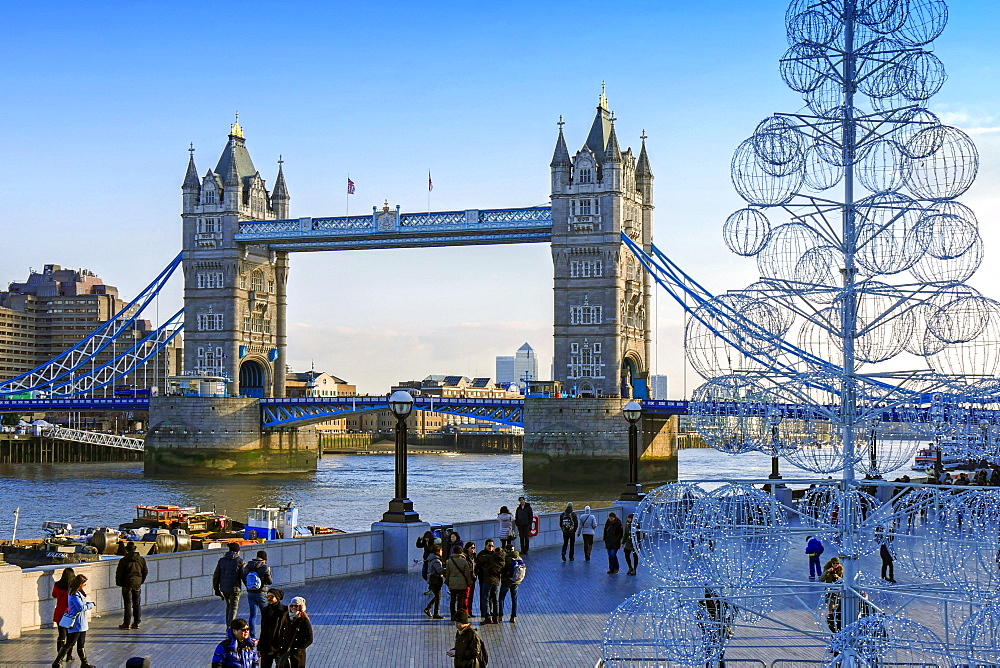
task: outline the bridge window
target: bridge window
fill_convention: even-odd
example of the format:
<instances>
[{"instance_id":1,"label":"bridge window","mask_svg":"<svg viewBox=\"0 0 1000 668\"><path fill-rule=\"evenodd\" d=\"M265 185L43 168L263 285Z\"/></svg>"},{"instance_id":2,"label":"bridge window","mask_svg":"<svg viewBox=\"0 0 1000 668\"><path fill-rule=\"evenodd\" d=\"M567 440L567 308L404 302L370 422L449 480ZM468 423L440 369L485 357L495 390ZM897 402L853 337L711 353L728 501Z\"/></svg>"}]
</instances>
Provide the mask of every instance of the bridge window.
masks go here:
<instances>
[{"instance_id":1,"label":"bridge window","mask_svg":"<svg viewBox=\"0 0 1000 668\"><path fill-rule=\"evenodd\" d=\"M199 272L197 276L197 288L220 288L224 287L223 272Z\"/></svg>"},{"instance_id":2,"label":"bridge window","mask_svg":"<svg viewBox=\"0 0 1000 668\"><path fill-rule=\"evenodd\" d=\"M591 199L580 199L580 215L591 215Z\"/></svg>"},{"instance_id":3,"label":"bridge window","mask_svg":"<svg viewBox=\"0 0 1000 668\"><path fill-rule=\"evenodd\" d=\"M574 306L570 308L570 325L586 324L602 324L602 306Z\"/></svg>"},{"instance_id":4,"label":"bridge window","mask_svg":"<svg viewBox=\"0 0 1000 668\"><path fill-rule=\"evenodd\" d=\"M219 218L198 218L198 233L212 233L221 232L221 222Z\"/></svg>"},{"instance_id":5,"label":"bridge window","mask_svg":"<svg viewBox=\"0 0 1000 668\"><path fill-rule=\"evenodd\" d=\"M250 290L256 292L264 292L264 273L258 269L251 272L250 283Z\"/></svg>"},{"instance_id":6,"label":"bridge window","mask_svg":"<svg viewBox=\"0 0 1000 668\"><path fill-rule=\"evenodd\" d=\"M593 183L593 174L592 169L588 168L581 168L579 171L579 183Z\"/></svg>"},{"instance_id":7,"label":"bridge window","mask_svg":"<svg viewBox=\"0 0 1000 668\"><path fill-rule=\"evenodd\" d=\"M210 375L217 375L221 374L223 367L224 356L222 347L197 347L196 373Z\"/></svg>"},{"instance_id":8,"label":"bridge window","mask_svg":"<svg viewBox=\"0 0 1000 668\"><path fill-rule=\"evenodd\" d=\"M214 188L209 187L204 190L202 194L202 204L216 204L217 200L216 192Z\"/></svg>"},{"instance_id":9,"label":"bridge window","mask_svg":"<svg viewBox=\"0 0 1000 668\"><path fill-rule=\"evenodd\" d=\"M198 331L218 331L224 328L223 314L207 313L197 315L197 325Z\"/></svg>"}]
</instances>

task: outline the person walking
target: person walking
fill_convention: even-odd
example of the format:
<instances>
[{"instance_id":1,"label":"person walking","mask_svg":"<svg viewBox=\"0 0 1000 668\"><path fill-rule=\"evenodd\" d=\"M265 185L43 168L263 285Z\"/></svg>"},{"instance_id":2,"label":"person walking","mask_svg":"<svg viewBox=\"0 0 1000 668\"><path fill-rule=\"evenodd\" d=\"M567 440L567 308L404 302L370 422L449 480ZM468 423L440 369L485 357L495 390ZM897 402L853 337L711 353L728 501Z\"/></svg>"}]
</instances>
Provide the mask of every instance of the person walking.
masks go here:
<instances>
[{"instance_id":1,"label":"person walking","mask_svg":"<svg viewBox=\"0 0 1000 668\"><path fill-rule=\"evenodd\" d=\"M306 649L313 643L313 632L310 620L306 612L306 600L302 597L294 597L288 605L289 620L284 638L282 654L277 662L278 667L303 668L306 664Z\"/></svg>"},{"instance_id":2,"label":"person walking","mask_svg":"<svg viewBox=\"0 0 1000 668\"><path fill-rule=\"evenodd\" d=\"M134 541L128 541L125 548L125 555L120 559L116 569L115 582L121 589L124 613L123 623L118 627L121 629L139 629L141 621L141 587L148 576L148 569L145 559L137 553Z\"/></svg>"},{"instance_id":3,"label":"person walking","mask_svg":"<svg viewBox=\"0 0 1000 668\"><path fill-rule=\"evenodd\" d=\"M441 557L442 549L442 545L436 545L429 556L428 575L428 585L433 595L432 599L423 610L424 614L434 619L444 619L440 614L440 607L441 591L444 581L444 565Z\"/></svg>"},{"instance_id":4,"label":"person walking","mask_svg":"<svg viewBox=\"0 0 1000 668\"><path fill-rule=\"evenodd\" d=\"M634 527L634 513L629 513L625 525L622 545L625 558L628 569L627 574L635 577L638 564L638 556L636 552L637 536Z\"/></svg>"},{"instance_id":5,"label":"person walking","mask_svg":"<svg viewBox=\"0 0 1000 668\"><path fill-rule=\"evenodd\" d=\"M622 524L614 512L610 512L603 531L603 541L608 553L609 569L607 574L614 574L619 572L620 566L618 558L618 551L621 547L624 532Z\"/></svg>"},{"instance_id":6,"label":"person walking","mask_svg":"<svg viewBox=\"0 0 1000 668\"><path fill-rule=\"evenodd\" d=\"M95 668L88 661L85 648L86 636L89 626L89 613L96 605L87 599L85 589L88 579L85 575L75 575L71 583L67 600L67 610L60 619L59 626L66 628L67 634L66 642L60 650L53 664L53 668L60 668L63 664L63 660L69 662L75 646L77 654L81 661L81 668Z\"/></svg>"},{"instance_id":7,"label":"person walking","mask_svg":"<svg viewBox=\"0 0 1000 668\"><path fill-rule=\"evenodd\" d=\"M498 536L501 542L501 547L506 548L510 547L515 536L514 517L506 506L501 506L497 517L498 525Z\"/></svg>"},{"instance_id":8,"label":"person walking","mask_svg":"<svg viewBox=\"0 0 1000 668\"><path fill-rule=\"evenodd\" d=\"M432 531L428 529L423 535L417 538L415 546L423 550L422 559L422 579L427 580L427 568L428 564L427 559L435 545L440 543L440 539L436 537ZM429 588L423 593L427 596L431 593Z\"/></svg>"},{"instance_id":9,"label":"person walking","mask_svg":"<svg viewBox=\"0 0 1000 668\"><path fill-rule=\"evenodd\" d=\"M594 537L597 527L597 518L591 512L590 505L586 506L583 513L579 519L579 526L578 535L582 535L585 560L590 561L593 545Z\"/></svg>"},{"instance_id":10,"label":"person walking","mask_svg":"<svg viewBox=\"0 0 1000 668\"><path fill-rule=\"evenodd\" d=\"M261 664L256 640L251 636L248 621L236 617L228 626L226 639L219 643L216 648L211 663L212 668L259 668Z\"/></svg>"},{"instance_id":11,"label":"person walking","mask_svg":"<svg viewBox=\"0 0 1000 668\"><path fill-rule=\"evenodd\" d=\"M249 616L248 620L251 636L257 638L255 622L259 614L262 619L263 612L268 604L266 593L273 583L272 573L267 561L267 553L263 549L256 553L256 558L246 564L243 575L243 580L246 586L249 606Z\"/></svg>"},{"instance_id":12,"label":"person walking","mask_svg":"<svg viewBox=\"0 0 1000 668\"><path fill-rule=\"evenodd\" d=\"M214 593L226 602L226 624L228 629L236 618L240 598L242 591L245 564L240 555L240 544L232 541L228 546L228 552L219 559L213 575L213 585Z\"/></svg>"},{"instance_id":13,"label":"person walking","mask_svg":"<svg viewBox=\"0 0 1000 668\"><path fill-rule=\"evenodd\" d=\"M819 539L813 536L807 536L807 543L805 551L809 559L809 578L811 581L823 573L820 563L820 556L824 551L824 547Z\"/></svg>"},{"instance_id":14,"label":"person walking","mask_svg":"<svg viewBox=\"0 0 1000 668\"><path fill-rule=\"evenodd\" d=\"M891 583L896 583L894 576L894 561L892 553L889 548L888 542L883 542L880 548L881 568L881 578Z\"/></svg>"},{"instance_id":15,"label":"person walking","mask_svg":"<svg viewBox=\"0 0 1000 668\"><path fill-rule=\"evenodd\" d=\"M262 612L260 634L258 638L258 650L261 660L261 668L271 668L284 648L284 639L287 632L286 628L289 622L288 607L281 603L285 593L280 589L271 587L265 596L268 604Z\"/></svg>"},{"instance_id":16,"label":"person walking","mask_svg":"<svg viewBox=\"0 0 1000 668\"><path fill-rule=\"evenodd\" d=\"M454 657L454 668L484 668L488 661L488 653L484 644L476 631L469 622L469 618L466 613L460 612L455 623L457 631L456 630L455 646L446 653L450 657Z\"/></svg>"},{"instance_id":17,"label":"person walking","mask_svg":"<svg viewBox=\"0 0 1000 668\"><path fill-rule=\"evenodd\" d=\"M524 496L518 497L518 506L515 510L515 523L520 543L520 553L525 554L529 552L530 534L534 514L531 506L526 500Z\"/></svg>"},{"instance_id":18,"label":"person walking","mask_svg":"<svg viewBox=\"0 0 1000 668\"><path fill-rule=\"evenodd\" d=\"M518 551L512 549L506 554L504 568L501 575L501 584L499 598L499 621L502 621L504 612L504 603L508 591L511 597L511 611L509 619L509 623L516 623L518 595L518 589L526 574L526 565Z\"/></svg>"},{"instance_id":19,"label":"person walking","mask_svg":"<svg viewBox=\"0 0 1000 668\"><path fill-rule=\"evenodd\" d=\"M474 542L470 541L465 544L464 553L470 569L473 574L466 596L466 611L470 618L475 617L473 610L473 602L476 586L476 579L474 570L477 554L477 549Z\"/></svg>"},{"instance_id":20,"label":"person walking","mask_svg":"<svg viewBox=\"0 0 1000 668\"><path fill-rule=\"evenodd\" d=\"M559 525L562 532L563 540L561 555L564 562L567 560L567 546L569 551L569 560L573 562L575 553L575 541L576 533L579 527L579 521L577 516L573 509L572 503L567 503L566 509L559 515Z\"/></svg>"},{"instance_id":21,"label":"person walking","mask_svg":"<svg viewBox=\"0 0 1000 668\"><path fill-rule=\"evenodd\" d=\"M56 624L57 632L57 653L61 651L67 640L67 629L58 623L68 608L68 598L73 580L76 574L73 568L65 568L62 572L60 579L55 582L51 594L56 602L53 614L53 620Z\"/></svg>"},{"instance_id":22,"label":"person walking","mask_svg":"<svg viewBox=\"0 0 1000 668\"><path fill-rule=\"evenodd\" d=\"M484 547L484 551L476 557L475 574L479 577L480 595L480 609L482 620L480 625L499 624L498 596L500 577L504 563L502 558L494 548L494 543L493 539L486 539Z\"/></svg>"},{"instance_id":23,"label":"person walking","mask_svg":"<svg viewBox=\"0 0 1000 668\"><path fill-rule=\"evenodd\" d=\"M471 565L460 546L455 546L451 554L445 563L444 580L449 589L450 603L449 601L450 617L452 622L456 621L458 612L467 611L468 605L467 596L475 581Z\"/></svg>"}]
</instances>

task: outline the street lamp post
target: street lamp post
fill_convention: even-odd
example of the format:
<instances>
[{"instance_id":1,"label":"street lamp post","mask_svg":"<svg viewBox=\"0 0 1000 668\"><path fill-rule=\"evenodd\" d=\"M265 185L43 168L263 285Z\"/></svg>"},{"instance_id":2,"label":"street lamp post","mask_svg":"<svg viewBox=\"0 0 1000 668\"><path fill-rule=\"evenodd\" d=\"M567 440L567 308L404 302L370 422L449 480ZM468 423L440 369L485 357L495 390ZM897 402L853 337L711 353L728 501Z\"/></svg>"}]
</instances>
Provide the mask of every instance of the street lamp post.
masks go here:
<instances>
[{"instance_id":1,"label":"street lamp post","mask_svg":"<svg viewBox=\"0 0 1000 668\"><path fill-rule=\"evenodd\" d=\"M395 496L389 503L389 510L383 514L383 521L397 523L420 522L418 513L413 510L413 503L407 497L407 434L406 419L412 410L414 401L411 395L404 391L400 390L393 393L389 398L389 407L396 419L395 460Z\"/></svg>"},{"instance_id":2,"label":"street lamp post","mask_svg":"<svg viewBox=\"0 0 1000 668\"><path fill-rule=\"evenodd\" d=\"M638 462L639 458L638 443L638 429L637 425L642 415L642 406L633 399L623 407L623 414L629 423L628 440L628 447L629 481L619 500L636 502L641 501L644 497L641 486L638 481Z\"/></svg>"},{"instance_id":3,"label":"street lamp post","mask_svg":"<svg viewBox=\"0 0 1000 668\"><path fill-rule=\"evenodd\" d=\"M770 427L773 452L771 458L771 472L768 478L774 480L782 480L779 470L779 459L778 455L779 437L778 429L783 417L780 410L773 410L767 414L767 422Z\"/></svg>"}]
</instances>

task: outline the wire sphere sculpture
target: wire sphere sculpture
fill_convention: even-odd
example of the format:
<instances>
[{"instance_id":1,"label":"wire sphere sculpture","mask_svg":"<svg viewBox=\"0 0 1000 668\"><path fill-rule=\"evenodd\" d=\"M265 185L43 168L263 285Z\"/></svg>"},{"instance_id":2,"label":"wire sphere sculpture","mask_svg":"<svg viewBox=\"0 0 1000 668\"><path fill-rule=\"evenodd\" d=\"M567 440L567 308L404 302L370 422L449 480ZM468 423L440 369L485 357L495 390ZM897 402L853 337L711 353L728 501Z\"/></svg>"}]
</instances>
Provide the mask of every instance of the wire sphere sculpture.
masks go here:
<instances>
[{"instance_id":1,"label":"wire sphere sculpture","mask_svg":"<svg viewBox=\"0 0 1000 668\"><path fill-rule=\"evenodd\" d=\"M954 495L947 500L941 512L937 532L941 555L937 575L946 583L981 596L996 596L1000 591L1000 571L997 560L1000 548L1000 490L973 490Z\"/></svg>"},{"instance_id":2,"label":"wire sphere sculpture","mask_svg":"<svg viewBox=\"0 0 1000 668\"><path fill-rule=\"evenodd\" d=\"M700 561L694 545L686 537L686 530L693 507L708 494L696 484L673 483L659 487L648 493L636 509L633 521L634 532L642 538L634 544L639 561L655 575L665 581L672 583L687 583L704 584L704 579L700 573Z\"/></svg>"},{"instance_id":3,"label":"wire sphere sculpture","mask_svg":"<svg viewBox=\"0 0 1000 668\"><path fill-rule=\"evenodd\" d=\"M945 655L945 646L932 630L909 619L878 613L874 613L863 617L845 627L832 638L824 668L863 666L880 666L888 664L919 665L936 666Z\"/></svg>"},{"instance_id":4,"label":"wire sphere sculpture","mask_svg":"<svg viewBox=\"0 0 1000 668\"><path fill-rule=\"evenodd\" d=\"M957 635L957 644L961 650L964 658L974 665L994 665L1000 663L1000 601L992 600L968 616L961 626Z\"/></svg>"}]
</instances>

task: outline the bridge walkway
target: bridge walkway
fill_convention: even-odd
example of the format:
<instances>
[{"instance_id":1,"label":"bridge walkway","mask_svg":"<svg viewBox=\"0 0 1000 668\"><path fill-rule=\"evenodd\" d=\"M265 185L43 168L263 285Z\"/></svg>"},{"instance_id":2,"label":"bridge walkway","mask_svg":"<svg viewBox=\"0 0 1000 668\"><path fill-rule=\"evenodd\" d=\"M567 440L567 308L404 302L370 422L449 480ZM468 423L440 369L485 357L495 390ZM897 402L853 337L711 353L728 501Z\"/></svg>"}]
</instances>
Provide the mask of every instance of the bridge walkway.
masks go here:
<instances>
[{"instance_id":1,"label":"bridge walkway","mask_svg":"<svg viewBox=\"0 0 1000 668\"><path fill-rule=\"evenodd\" d=\"M144 451L144 441L140 438L121 436L112 434L60 427L55 427L45 431L44 436L48 438L83 443L140 451Z\"/></svg>"}]
</instances>

